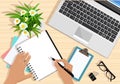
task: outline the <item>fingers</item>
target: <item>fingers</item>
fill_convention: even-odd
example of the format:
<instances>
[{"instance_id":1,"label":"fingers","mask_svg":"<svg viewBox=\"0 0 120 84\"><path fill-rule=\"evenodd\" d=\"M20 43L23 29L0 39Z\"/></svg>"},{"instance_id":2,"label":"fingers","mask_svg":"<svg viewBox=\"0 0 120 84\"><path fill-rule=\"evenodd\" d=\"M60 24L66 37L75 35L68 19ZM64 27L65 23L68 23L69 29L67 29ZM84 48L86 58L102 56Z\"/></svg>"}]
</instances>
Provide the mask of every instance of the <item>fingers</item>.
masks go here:
<instances>
[{"instance_id":1,"label":"fingers","mask_svg":"<svg viewBox=\"0 0 120 84\"><path fill-rule=\"evenodd\" d=\"M21 59L24 61L25 65L28 63L31 57L29 53L28 53L23 52L17 55L20 55Z\"/></svg>"},{"instance_id":2,"label":"fingers","mask_svg":"<svg viewBox=\"0 0 120 84\"><path fill-rule=\"evenodd\" d=\"M24 62L25 62L26 65L29 61L31 57L32 56L28 55Z\"/></svg>"},{"instance_id":3,"label":"fingers","mask_svg":"<svg viewBox=\"0 0 120 84\"><path fill-rule=\"evenodd\" d=\"M70 70L71 72L72 70L72 65L68 63L65 59L56 60L58 59L54 60L57 62L63 62L64 63L64 67Z\"/></svg>"},{"instance_id":4,"label":"fingers","mask_svg":"<svg viewBox=\"0 0 120 84\"><path fill-rule=\"evenodd\" d=\"M24 80L32 77L32 74L28 74L24 76Z\"/></svg>"},{"instance_id":5,"label":"fingers","mask_svg":"<svg viewBox=\"0 0 120 84\"><path fill-rule=\"evenodd\" d=\"M22 56L23 54L22 58L23 56L23 59L26 59L29 55L28 51L27 53L23 52Z\"/></svg>"},{"instance_id":6,"label":"fingers","mask_svg":"<svg viewBox=\"0 0 120 84\"><path fill-rule=\"evenodd\" d=\"M59 62L63 62L65 66L71 65L64 59L57 60L57 59L54 61Z\"/></svg>"},{"instance_id":7,"label":"fingers","mask_svg":"<svg viewBox=\"0 0 120 84\"><path fill-rule=\"evenodd\" d=\"M21 52L23 53L18 53L16 57L22 59L24 56L25 52Z\"/></svg>"},{"instance_id":8,"label":"fingers","mask_svg":"<svg viewBox=\"0 0 120 84\"><path fill-rule=\"evenodd\" d=\"M64 59L58 59L60 60L55 59L56 62L63 62L65 64L70 64Z\"/></svg>"},{"instance_id":9,"label":"fingers","mask_svg":"<svg viewBox=\"0 0 120 84\"><path fill-rule=\"evenodd\" d=\"M25 53L23 56L23 59L26 65L28 63L31 57L29 53Z\"/></svg>"}]
</instances>

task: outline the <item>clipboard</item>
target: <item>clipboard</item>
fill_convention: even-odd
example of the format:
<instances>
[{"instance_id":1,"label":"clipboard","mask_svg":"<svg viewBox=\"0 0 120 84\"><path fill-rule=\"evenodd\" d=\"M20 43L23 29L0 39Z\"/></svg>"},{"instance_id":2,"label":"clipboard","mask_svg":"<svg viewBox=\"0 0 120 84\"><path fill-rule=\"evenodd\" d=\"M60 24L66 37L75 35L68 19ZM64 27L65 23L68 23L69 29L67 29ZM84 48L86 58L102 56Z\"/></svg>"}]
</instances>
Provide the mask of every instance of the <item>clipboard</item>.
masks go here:
<instances>
[{"instance_id":1,"label":"clipboard","mask_svg":"<svg viewBox=\"0 0 120 84\"><path fill-rule=\"evenodd\" d=\"M68 60L69 63L73 66L72 71L72 72L74 75L74 80L79 81L80 81L82 77L87 69L93 58L93 55L89 53L88 54L88 49L87 48L83 49L82 49L77 46L76 46L69 59Z\"/></svg>"}]
</instances>

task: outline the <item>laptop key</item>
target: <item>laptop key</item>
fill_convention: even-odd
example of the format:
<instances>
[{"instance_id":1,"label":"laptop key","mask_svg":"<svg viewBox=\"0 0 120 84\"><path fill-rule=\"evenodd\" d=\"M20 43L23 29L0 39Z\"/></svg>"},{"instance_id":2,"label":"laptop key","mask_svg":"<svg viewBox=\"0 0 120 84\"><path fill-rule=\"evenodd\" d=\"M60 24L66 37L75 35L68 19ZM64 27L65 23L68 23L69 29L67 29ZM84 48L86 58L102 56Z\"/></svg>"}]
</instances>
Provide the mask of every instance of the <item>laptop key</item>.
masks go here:
<instances>
[{"instance_id":1,"label":"laptop key","mask_svg":"<svg viewBox=\"0 0 120 84\"><path fill-rule=\"evenodd\" d=\"M114 24L114 21L111 21L111 24Z\"/></svg>"},{"instance_id":2,"label":"laptop key","mask_svg":"<svg viewBox=\"0 0 120 84\"><path fill-rule=\"evenodd\" d=\"M74 20L75 17L72 15L69 17Z\"/></svg>"},{"instance_id":3,"label":"laptop key","mask_svg":"<svg viewBox=\"0 0 120 84\"><path fill-rule=\"evenodd\" d=\"M64 11L61 9L58 11L61 13Z\"/></svg>"},{"instance_id":4,"label":"laptop key","mask_svg":"<svg viewBox=\"0 0 120 84\"><path fill-rule=\"evenodd\" d=\"M90 24L90 21L88 19L87 23Z\"/></svg>"},{"instance_id":5,"label":"laptop key","mask_svg":"<svg viewBox=\"0 0 120 84\"><path fill-rule=\"evenodd\" d=\"M100 30L102 28L98 26L97 29Z\"/></svg>"},{"instance_id":6,"label":"laptop key","mask_svg":"<svg viewBox=\"0 0 120 84\"><path fill-rule=\"evenodd\" d=\"M78 15L80 12L78 9L77 11Z\"/></svg>"},{"instance_id":7,"label":"laptop key","mask_svg":"<svg viewBox=\"0 0 120 84\"><path fill-rule=\"evenodd\" d=\"M112 29L108 27L108 31L111 32L112 30Z\"/></svg>"},{"instance_id":8,"label":"laptop key","mask_svg":"<svg viewBox=\"0 0 120 84\"><path fill-rule=\"evenodd\" d=\"M80 20L77 18L75 18L75 21L78 22Z\"/></svg>"},{"instance_id":9,"label":"laptop key","mask_svg":"<svg viewBox=\"0 0 120 84\"><path fill-rule=\"evenodd\" d=\"M113 30L112 29L112 33L115 35L117 35L117 32Z\"/></svg>"},{"instance_id":10,"label":"laptop key","mask_svg":"<svg viewBox=\"0 0 120 84\"><path fill-rule=\"evenodd\" d=\"M80 7L80 11L84 12L84 8Z\"/></svg>"},{"instance_id":11,"label":"laptop key","mask_svg":"<svg viewBox=\"0 0 120 84\"><path fill-rule=\"evenodd\" d=\"M81 24L82 22L80 19L78 23Z\"/></svg>"},{"instance_id":12,"label":"laptop key","mask_svg":"<svg viewBox=\"0 0 120 84\"><path fill-rule=\"evenodd\" d=\"M100 37L102 34L102 32L99 32Z\"/></svg>"},{"instance_id":13,"label":"laptop key","mask_svg":"<svg viewBox=\"0 0 120 84\"><path fill-rule=\"evenodd\" d=\"M80 18L80 15L77 15L77 18Z\"/></svg>"},{"instance_id":14,"label":"laptop key","mask_svg":"<svg viewBox=\"0 0 120 84\"><path fill-rule=\"evenodd\" d=\"M65 8L66 13L68 10L68 8Z\"/></svg>"},{"instance_id":15,"label":"laptop key","mask_svg":"<svg viewBox=\"0 0 120 84\"><path fill-rule=\"evenodd\" d=\"M69 3L67 6L71 11L73 8Z\"/></svg>"},{"instance_id":16,"label":"laptop key","mask_svg":"<svg viewBox=\"0 0 120 84\"><path fill-rule=\"evenodd\" d=\"M77 15L74 11L72 15L75 16Z\"/></svg>"},{"instance_id":17,"label":"laptop key","mask_svg":"<svg viewBox=\"0 0 120 84\"><path fill-rule=\"evenodd\" d=\"M82 16L85 14L82 12L79 14Z\"/></svg>"},{"instance_id":18,"label":"laptop key","mask_svg":"<svg viewBox=\"0 0 120 84\"><path fill-rule=\"evenodd\" d=\"M115 29L117 31L119 31L120 30L120 28L119 30L116 26Z\"/></svg>"},{"instance_id":19,"label":"laptop key","mask_svg":"<svg viewBox=\"0 0 120 84\"><path fill-rule=\"evenodd\" d=\"M81 17L80 16L80 20L83 20L85 18Z\"/></svg>"},{"instance_id":20,"label":"laptop key","mask_svg":"<svg viewBox=\"0 0 120 84\"><path fill-rule=\"evenodd\" d=\"M108 33L109 32L105 30L104 34L105 32L106 36Z\"/></svg>"},{"instance_id":21,"label":"laptop key","mask_svg":"<svg viewBox=\"0 0 120 84\"><path fill-rule=\"evenodd\" d=\"M63 3L64 6L67 6L67 3Z\"/></svg>"},{"instance_id":22,"label":"laptop key","mask_svg":"<svg viewBox=\"0 0 120 84\"><path fill-rule=\"evenodd\" d=\"M109 36L106 36L106 39L109 40Z\"/></svg>"},{"instance_id":23,"label":"laptop key","mask_svg":"<svg viewBox=\"0 0 120 84\"><path fill-rule=\"evenodd\" d=\"M82 20L85 22L87 22L87 19Z\"/></svg>"},{"instance_id":24,"label":"laptop key","mask_svg":"<svg viewBox=\"0 0 120 84\"><path fill-rule=\"evenodd\" d=\"M68 12L73 15L74 12L71 10L68 11Z\"/></svg>"},{"instance_id":25,"label":"laptop key","mask_svg":"<svg viewBox=\"0 0 120 84\"><path fill-rule=\"evenodd\" d=\"M76 7L76 4L73 4L73 7Z\"/></svg>"},{"instance_id":26,"label":"laptop key","mask_svg":"<svg viewBox=\"0 0 120 84\"><path fill-rule=\"evenodd\" d=\"M90 10L89 6L88 5L87 10Z\"/></svg>"},{"instance_id":27,"label":"laptop key","mask_svg":"<svg viewBox=\"0 0 120 84\"><path fill-rule=\"evenodd\" d=\"M68 17L71 15L68 13L65 15Z\"/></svg>"},{"instance_id":28,"label":"laptop key","mask_svg":"<svg viewBox=\"0 0 120 84\"><path fill-rule=\"evenodd\" d=\"M83 3L79 3L80 6L83 6Z\"/></svg>"},{"instance_id":29,"label":"laptop key","mask_svg":"<svg viewBox=\"0 0 120 84\"><path fill-rule=\"evenodd\" d=\"M80 7L78 6L75 8L80 9Z\"/></svg>"},{"instance_id":30,"label":"laptop key","mask_svg":"<svg viewBox=\"0 0 120 84\"><path fill-rule=\"evenodd\" d=\"M104 32L104 29L101 29L101 32Z\"/></svg>"},{"instance_id":31,"label":"laptop key","mask_svg":"<svg viewBox=\"0 0 120 84\"><path fill-rule=\"evenodd\" d=\"M105 38L106 38L106 36L103 32L101 36Z\"/></svg>"},{"instance_id":32,"label":"laptop key","mask_svg":"<svg viewBox=\"0 0 120 84\"><path fill-rule=\"evenodd\" d=\"M110 37L115 38L116 38L116 35L113 35Z\"/></svg>"},{"instance_id":33,"label":"laptop key","mask_svg":"<svg viewBox=\"0 0 120 84\"><path fill-rule=\"evenodd\" d=\"M79 1L75 0L72 1L77 4L78 5L79 5Z\"/></svg>"},{"instance_id":34,"label":"laptop key","mask_svg":"<svg viewBox=\"0 0 120 84\"><path fill-rule=\"evenodd\" d=\"M83 22L82 25L88 28L97 33L100 32L87 24L88 23Z\"/></svg>"},{"instance_id":35,"label":"laptop key","mask_svg":"<svg viewBox=\"0 0 120 84\"><path fill-rule=\"evenodd\" d=\"M66 15L66 13L67 12L63 11L63 14Z\"/></svg>"},{"instance_id":36,"label":"laptop key","mask_svg":"<svg viewBox=\"0 0 120 84\"><path fill-rule=\"evenodd\" d=\"M106 21L110 22L112 20L109 19Z\"/></svg>"},{"instance_id":37,"label":"laptop key","mask_svg":"<svg viewBox=\"0 0 120 84\"><path fill-rule=\"evenodd\" d=\"M112 38L110 38L110 41L113 42L115 40Z\"/></svg>"},{"instance_id":38,"label":"laptop key","mask_svg":"<svg viewBox=\"0 0 120 84\"><path fill-rule=\"evenodd\" d=\"M61 9L65 9L64 5L63 7L62 5Z\"/></svg>"},{"instance_id":39,"label":"laptop key","mask_svg":"<svg viewBox=\"0 0 120 84\"><path fill-rule=\"evenodd\" d=\"M75 12L77 12L77 9L75 8L72 10Z\"/></svg>"},{"instance_id":40,"label":"laptop key","mask_svg":"<svg viewBox=\"0 0 120 84\"><path fill-rule=\"evenodd\" d=\"M118 28L120 29L120 24L119 22Z\"/></svg>"}]
</instances>

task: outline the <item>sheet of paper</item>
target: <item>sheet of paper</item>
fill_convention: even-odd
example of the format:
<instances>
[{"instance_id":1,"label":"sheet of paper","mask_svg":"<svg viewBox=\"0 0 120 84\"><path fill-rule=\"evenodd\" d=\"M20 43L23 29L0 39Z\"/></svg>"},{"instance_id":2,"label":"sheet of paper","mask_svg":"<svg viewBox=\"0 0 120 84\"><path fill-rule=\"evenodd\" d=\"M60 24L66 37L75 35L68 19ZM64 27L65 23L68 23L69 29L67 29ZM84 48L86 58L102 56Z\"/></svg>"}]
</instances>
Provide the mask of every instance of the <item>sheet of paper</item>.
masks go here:
<instances>
[{"instance_id":1,"label":"sheet of paper","mask_svg":"<svg viewBox=\"0 0 120 84\"><path fill-rule=\"evenodd\" d=\"M15 44L18 39L17 35L16 37L15 35L12 40L11 47ZM5 51L1 57L3 59L6 57L11 48L9 48L6 52Z\"/></svg>"},{"instance_id":2,"label":"sheet of paper","mask_svg":"<svg viewBox=\"0 0 120 84\"><path fill-rule=\"evenodd\" d=\"M90 59L90 56L88 57L79 52L79 49L77 49L71 59L69 63L73 65L72 73L74 74L74 77L78 79L82 74L84 70L86 67L86 66Z\"/></svg>"}]
</instances>

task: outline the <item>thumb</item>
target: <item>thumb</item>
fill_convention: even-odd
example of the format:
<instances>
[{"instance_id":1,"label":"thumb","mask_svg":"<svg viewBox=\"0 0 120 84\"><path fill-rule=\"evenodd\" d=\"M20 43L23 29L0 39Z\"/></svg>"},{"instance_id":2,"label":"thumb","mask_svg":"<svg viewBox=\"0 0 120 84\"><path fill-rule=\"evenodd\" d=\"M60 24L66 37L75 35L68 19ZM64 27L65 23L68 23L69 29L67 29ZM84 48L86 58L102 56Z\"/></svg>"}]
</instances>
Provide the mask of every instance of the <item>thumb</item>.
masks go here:
<instances>
[{"instance_id":1,"label":"thumb","mask_svg":"<svg viewBox=\"0 0 120 84\"><path fill-rule=\"evenodd\" d=\"M24 80L29 78L32 77L32 74L28 74L24 76Z\"/></svg>"}]
</instances>

